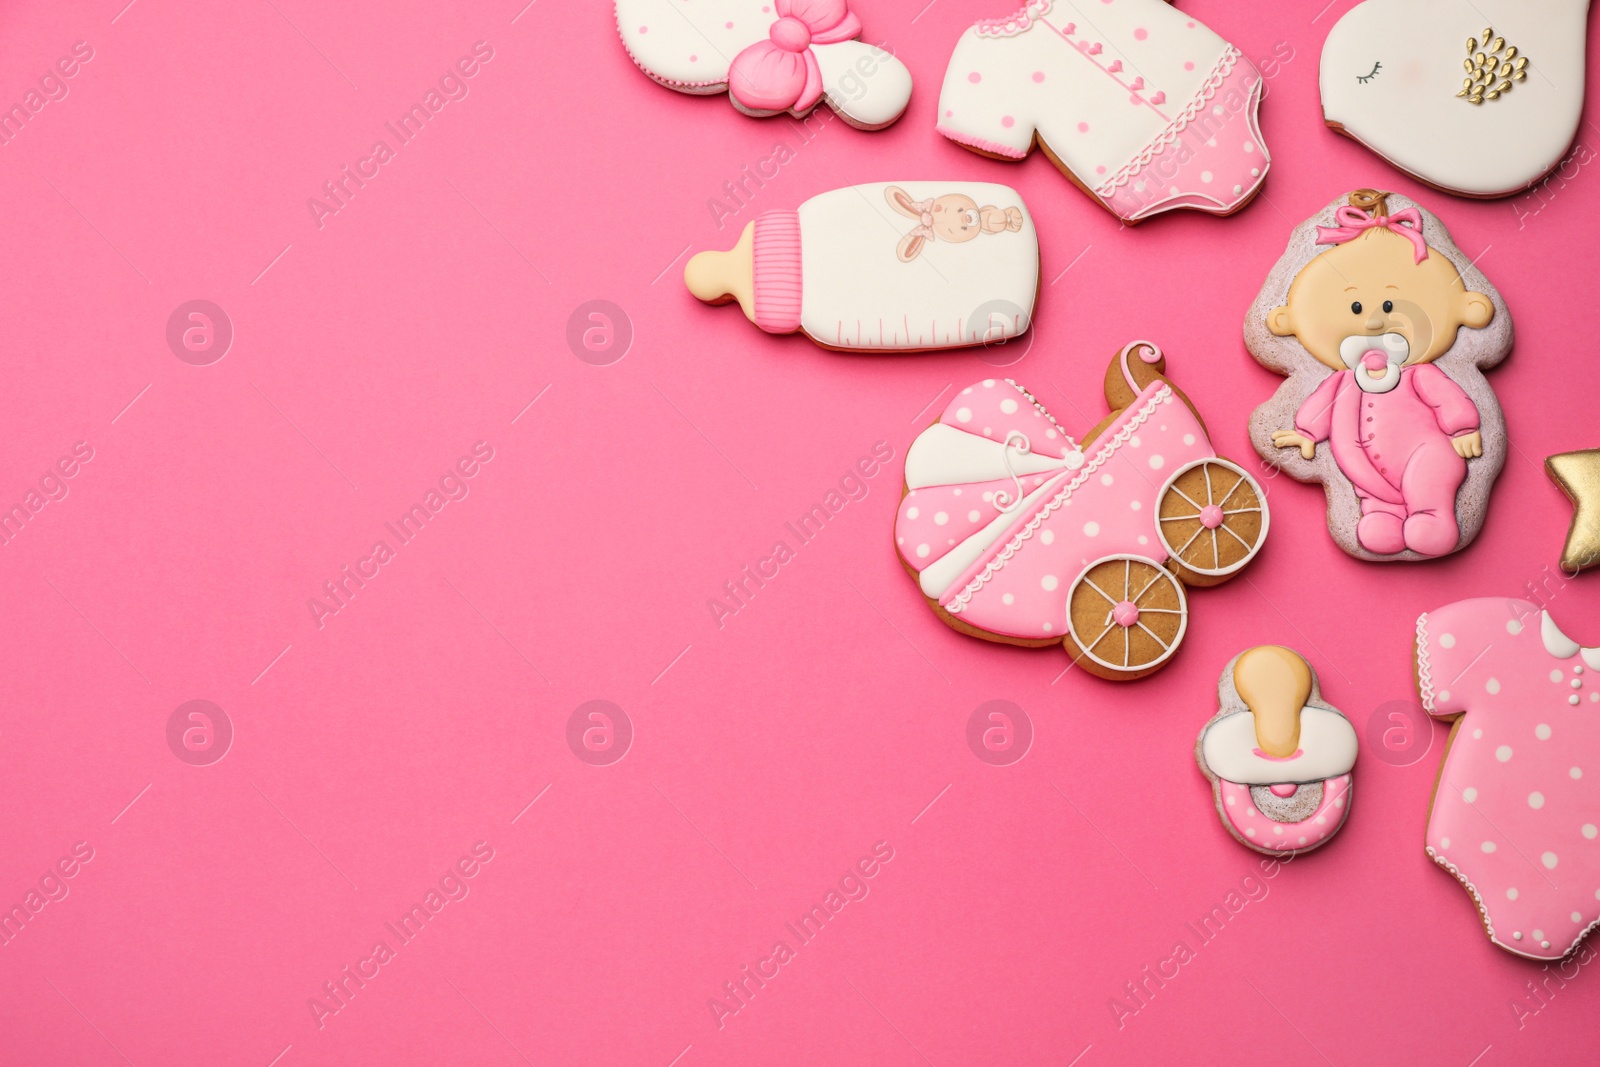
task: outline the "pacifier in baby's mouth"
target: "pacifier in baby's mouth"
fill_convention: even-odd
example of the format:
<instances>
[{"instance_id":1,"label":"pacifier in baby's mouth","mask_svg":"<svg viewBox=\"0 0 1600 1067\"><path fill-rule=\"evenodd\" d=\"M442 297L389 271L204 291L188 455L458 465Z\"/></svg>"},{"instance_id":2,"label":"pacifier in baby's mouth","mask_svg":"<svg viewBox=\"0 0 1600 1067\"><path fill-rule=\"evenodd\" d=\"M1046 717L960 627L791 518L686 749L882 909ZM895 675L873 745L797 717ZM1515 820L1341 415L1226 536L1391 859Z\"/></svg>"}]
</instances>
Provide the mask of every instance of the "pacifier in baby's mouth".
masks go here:
<instances>
[{"instance_id":1,"label":"pacifier in baby's mouth","mask_svg":"<svg viewBox=\"0 0 1600 1067\"><path fill-rule=\"evenodd\" d=\"M1340 347L1340 354L1344 363L1355 372L1356 383L1362 391L1370 393L1386 393L1399 385L1402 367L1409 356L1409 342L1402 334L1392 332L1379 335L1353 335L1345 338Z\"/></svg>"}]
</instances>

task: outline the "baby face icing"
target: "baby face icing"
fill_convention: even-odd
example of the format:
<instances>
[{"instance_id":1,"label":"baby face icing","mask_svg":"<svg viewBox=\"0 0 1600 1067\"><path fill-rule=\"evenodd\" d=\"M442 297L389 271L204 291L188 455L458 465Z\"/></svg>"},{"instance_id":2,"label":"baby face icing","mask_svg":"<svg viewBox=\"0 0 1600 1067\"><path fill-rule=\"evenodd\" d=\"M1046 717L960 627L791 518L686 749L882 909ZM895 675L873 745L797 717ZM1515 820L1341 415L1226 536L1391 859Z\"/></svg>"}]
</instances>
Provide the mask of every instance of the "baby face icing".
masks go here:
<instances>
[{"instance_id":1,"label":"baby face icing","mask_svg":"<svg viewBox=\"0 0 1600 1067\"><path fill-rule=\"evenodd\" d=\"M1271 310L1266 325L1276 336L1294 336L1315 359L1334 370L1354 370L1357 385L1365 392L1384 393L1399 385L1401 367L1430 363L1450 349L1461 326L1483 328L1493 319L1494 307L1488 295L1468 290L1458 270L1446 256L1423 245L1420 232L1402 233L1407 224L1385 219L1313 258L1291 282L1286 303Z\"/></svg>"}]
</instances>

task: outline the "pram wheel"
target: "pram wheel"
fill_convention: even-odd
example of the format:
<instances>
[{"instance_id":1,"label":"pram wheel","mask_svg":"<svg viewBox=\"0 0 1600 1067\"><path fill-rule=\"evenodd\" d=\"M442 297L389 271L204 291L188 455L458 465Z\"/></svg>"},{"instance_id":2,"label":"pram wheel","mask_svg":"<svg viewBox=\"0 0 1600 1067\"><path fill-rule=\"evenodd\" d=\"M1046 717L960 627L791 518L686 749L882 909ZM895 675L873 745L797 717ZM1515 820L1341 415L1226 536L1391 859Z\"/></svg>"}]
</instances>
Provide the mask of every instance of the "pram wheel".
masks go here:
<instances>
[{"instance_id":1,"label":"pram wheel","mask_svg":"<svg viewBox=\"0 0 1600 1067\"><path fill-rule=\"evenodd\" d=\"M1077 663L1095 675L1114 680L1131 680L1153 672L1176 652L1187 627L1187 603L1183 585L1166 569L1144 556L1114 555L1092 562L1077 578L1069 592L1067 604L1069 633L1063 644Z\"/></svg>"},{"instance_id":2,"label":"pram wheel","mask_svg":"<svg viewBox=\"0 0 1600 1067\"><path fill-rule=\"evenodd\" d=\"M1206 458L1187 464L1174 473L1158 495L1157 533L1174 570L1185 583L1202 586L1218 584L1241 570L1258 553L1268 531L1269 517L1265 496L1256 480L1236 464L1220 458Z\"/></svg>"}]
</instances>

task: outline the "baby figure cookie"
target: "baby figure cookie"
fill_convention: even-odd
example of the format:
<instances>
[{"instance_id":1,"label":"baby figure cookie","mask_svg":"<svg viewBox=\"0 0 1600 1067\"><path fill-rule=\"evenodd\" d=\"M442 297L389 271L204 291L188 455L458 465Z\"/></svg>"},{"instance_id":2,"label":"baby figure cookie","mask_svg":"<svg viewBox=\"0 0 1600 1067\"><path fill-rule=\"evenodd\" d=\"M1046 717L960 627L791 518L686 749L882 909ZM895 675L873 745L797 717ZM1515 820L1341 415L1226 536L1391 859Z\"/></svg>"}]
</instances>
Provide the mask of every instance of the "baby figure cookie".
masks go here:
<instances>
[{"instance_id":1,"label":"baby figure cookie","mask_svg":"<svg viewBox=\"0 0 1600 1067\"><path fill-rule=\"evenodd\" d=\"M1456 245L1435 215L1403 196L1359 189L1299 226L1248 313L1243 335L1257 362L1289 378L1249 421L1252 442L1263 459L1301 481L1324 485L1329 529L1338 545L1352 556L1373 561L1418 560L1446 555L1469 545L1481 528L1492 487L1506 456L1505 422L1497 400L1482 372L1499 364L1512 349L1512 321L1502 298Z\"/></svg>"},{"instance_id":2,"label":"baby figure cookie","mask_svg":"<svg viewBox=\"0 0 1600 1067\"><path fill-rule=\"evenodd\" d=\"M1367 0L1348 11L1331 29L1321 55L1320 85L1325 122L1424 183L1465 196L1487 198L1514 194L1536 183L1559 164L1577 134L1584 99L1588 0Z\"/></svg>"},{"instance_id":3,"label":"baby figure cookie","mask_svg":"<svg viewBox=\"0 0 1600 1067\"><path fill-rule=\"evenodd\" d=\"M615 0L617 27L629 56L651 78L672 89L695 96L727 93L734 108L758 118L786 113L802 118L824 101L849 124L872 131L893 124L907 108L913 83L908 69L892 53L857 40L864 28L845 0Z\"/></svg>"},{"instance_id":4,"label":"baby figure cookie","mask_svg":"<svg viewBox=\"0 0 1600 1067\"><path fill-rule=\"evenodd\" d=\"M1034 0L1010 16L980 21L961 36L947 68L938 106L937 131L963 146L996 159L1021 160L1037 143L1065 174L1120 219L1133 223L1165 211L1187 208L1225 216L1245 206L1260 189L1270 162L1256 118L1264 87L1260 72L1238 49L1199 22L1161 0Z\"/></svg>"},{"instance_id":5,"label":"baby figure cookie","mask_svg":"<svg viewBox=\"0 0 1600 1067\"><path fill-rule=\"evenodd\" d=\"M1152 343L1136 340L1112 359L1103 388L1112 413L1078 439L1069 434L1034 396L1010 380L987 379L957 392L937 421L918 436L906 455L905 490L896 521L895 540L900 558L939 618L963 634L1026 647L1063 646L1079 665L1102 678L1131 681L1160 669L1177 651L1189 626L1186 586L1215 585L1238 573L1258 552L1270 527L1265 495L1254 479L1236 464L1218 457L1191 402L1165 377L1163 353Z\"/></svg>"},{"instance_id":6,"label":"baby figure cookie","mask_svg":"<svg viewBox=\"0 0 1600 1067\"><path fill-rule=\"evenodd\" d=\"M825 348L915 351L1003 342L1028 330L1040 284L1038 235L1020 195L1006 186L985 183L936 181L846 187L811 198L794 211L767 211L746 226L733 250L702 252L689 259L684 281L695 296L712 304L736 300L747 317L765 332L782 334L800 331Z\"/></svg>"},{"instance_id":7,"label":"baby figure cookie","mask_svg":"<svg viewBox=\"0 0 1600 1067\"><path fill-rule=\"evenodd\" d=\"M1555 960L1573 951L1600 920L1600 687L1600 648L1583 647L1563 633L1549 613L1533 602L1496 597L1461 601L1421 615L1416 623L1415 674L1424 710L1453 723L1435 788L1426 833L1426 854L1460 881L1473 898L1488 936L1499 947L1536 960Z\"/></svg>"},{"instance_id":8,"label":"baby figure cookie","mask_svg":"<svg viewBox=\"0 0 1600 1067\"><path fill-rule=\"evenodd\" d=\"M1315 672L1300 654L1280 646L1259 646L1236 656L1225 668L1217 686L1221 710L1202 729L1194 749L1199 768L1212 783L1216 810L1228 832L1247 847L1268 854L1290 854L1313 850L1329 841L1343 826L1353 799L1353 771L1358 751L1357 733L1343 714L1323 701Z\"/></svg>"}]
</instances>

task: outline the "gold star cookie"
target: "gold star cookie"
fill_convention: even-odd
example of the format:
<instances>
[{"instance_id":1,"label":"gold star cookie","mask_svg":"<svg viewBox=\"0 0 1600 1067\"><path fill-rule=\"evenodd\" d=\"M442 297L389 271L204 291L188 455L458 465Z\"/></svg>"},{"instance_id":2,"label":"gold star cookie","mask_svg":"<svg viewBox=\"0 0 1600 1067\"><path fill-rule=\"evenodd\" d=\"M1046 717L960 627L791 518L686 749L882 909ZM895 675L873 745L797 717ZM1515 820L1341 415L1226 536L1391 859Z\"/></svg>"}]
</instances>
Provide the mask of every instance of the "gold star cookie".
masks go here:
<instances>
[{"instance_id":1,"label":"gold star cookie","mask_svg":"<svg viewBox=\"0 0 1600 1067\"><path fill-rule=\"evenodd\" d=\"M1562 555L1561 566L1564 571L1575 573L1600 562L1600 448L1560 454L1548 457L1545 464L1547 473L1573 502L1575 507L1574 516Z\"/></svg>"}]
</instances>

